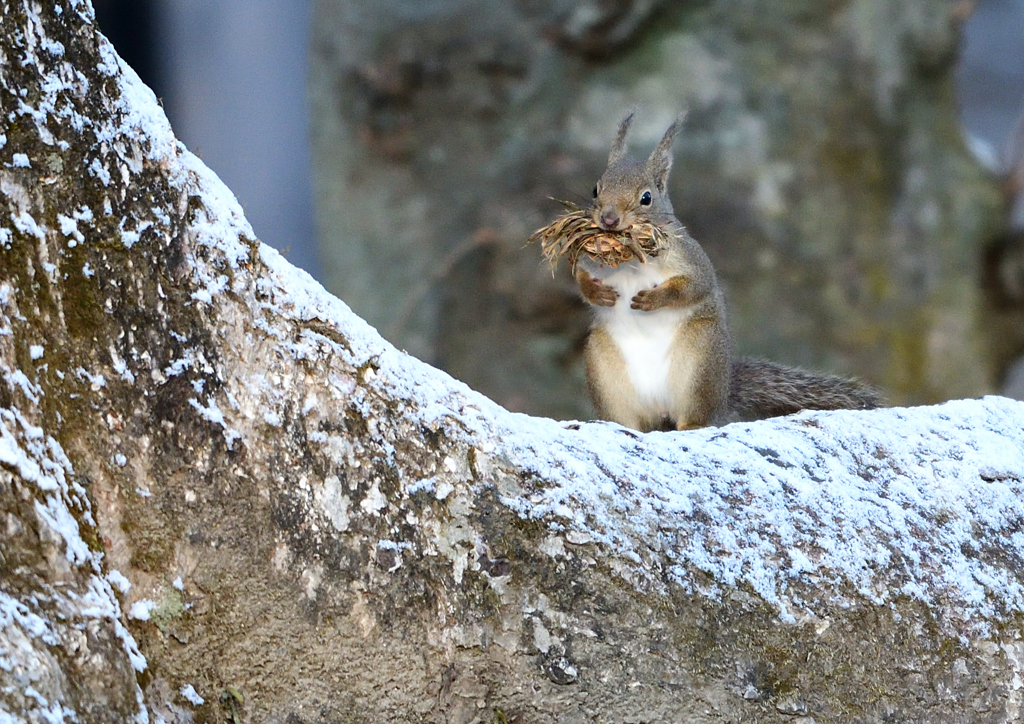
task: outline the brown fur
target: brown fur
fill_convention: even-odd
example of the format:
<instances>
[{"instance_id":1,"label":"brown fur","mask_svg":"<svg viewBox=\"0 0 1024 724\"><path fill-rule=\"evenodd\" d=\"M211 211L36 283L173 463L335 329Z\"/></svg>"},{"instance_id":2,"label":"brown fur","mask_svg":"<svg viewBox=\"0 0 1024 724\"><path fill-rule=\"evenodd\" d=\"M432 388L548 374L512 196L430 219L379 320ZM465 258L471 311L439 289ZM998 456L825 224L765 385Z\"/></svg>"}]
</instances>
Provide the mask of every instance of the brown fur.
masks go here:
<instances>
[{"instance_id":1,"label":"brown fur","mask_svg":"<svg viewBox=\"0 0 1024 724\"><path fill-rule=\"evenodd\" d=\"M601 327L594 327L590 332L585 350L585 357L587 386L598 417L616 422L630 428L646 431L657 428L637 400L637 395L630 381L622 354L608 333Z\"/></svg>"},{"instance_id":2,"label":"brown fur","mask_svg":"<svg viewBox=\"0 0 1024 724\"><path fill-rule=\"evenodd\" d=\"M714 352L702 359L703 367L693 376L672 373L673 380L692 380L691 388L676 390L673 396L676 404L667 418L654 413L640 401L629 379L622 354L614 341L602 327L596 327L591 331L585 353L588 388L599 417L645 432L655 430L673 429L686 430L727 422L726 385L715 379L717 370L728 364L727 351L714 342L721 335L712 322L706 320L679 327L674 340L673 349L672 372L689 365L685 350L710 349Z\"/></svg>"},{"instance_id":3,"label":"brown fur","mask_svg":"<svg viewBox=\"0 0 1024 724\"><path fill-rule=\"evenodd\" d=\"M694 286L688 277L680 275L671 278L653 288L639 291L631 300L631 309L643 311L652 311L659 308L688 306L699 300L694 293Z\"/></svg>"},{"instance_id":4,"label":"brown fur","mask_svg":"<svg viewBox=\"0 0 1024 724\"><path fill-rule=\"evenodd\" d=\"M577 269L576 274L576 278L582 295L586 301L593 305L610 307L614 305L618 298L618 293L612 288L604 284L593 277L583 269Z\"/></svg>"},{"instance_id":5,"label":"brown fur","mask_svg":"<svg viewBox=\"0 0 1024 724\"><path fill-rule=\"evenodd\" d=\"M592 212L595 223L612 231L624 229L634 223L655 221L675 227L668 246L646 262L669 278L652 288L639 290L630 300L630 309L646 312L667 308L679 309L680 323L674 331L670 346L668 385L671 403L667 418L639 397L630 380L623 355L609 331L597 321L592 331L586 349L588 388L599 416L641 430L670 428L689 429L727 422L729 338L723 300L713 266L698 243L690 237L675 218L667 191L667 181L672 162L671 147L679 124L674 122L646 162L632 162L625 159L625 141L632 114L623 119L610 153L608 168L600 179ZM596 307L614 307L619 293L581 269L576 274L583 298ZM640 203L644 192L650 193L650 204Z\"/></svg>"},{"instance_id":6,"label":"brown fur","mask_svg":"<svg viewBox=\"0 0 1024 724\"><path fill-rule=\"evenodd\" d=\"M859 382L751 359L730 360L731 346L723 295L714 269L704 250L676 221L666 187L672 163L671 147L682 117L670 126L650 157L642 163L625 160L626 136L634 114L630 113L621 123L608 158L608 166L597 185L591 213L594 223L609 231L621 231L640 221L674 225L676 233L672 234L666 247L634 269L651 272L642 278L665 279L655 286L637 291L630 300L630 309L641 312L669 309L679 311L676 329L650 325L651 334L670 334L667 383L660 391L669 398L668 411L642 399L631 381L625 356L612 332L627 340L636 332L622 332L623 308L615 309L620 293L588 272L578 268L576 276L583 297L599 310L585 350L588 389L599 416L642 431L670 428L688 429L721 424L737 419L750 420L788 414L804 409L872 408L883 404L877 393ZM649 204L641 202L649 192Z\"/></svg>"},{"instance_id":7,"label":"brown fur","mask_svg":"<svg viewBox=\"0 0 1024 724\"><path fill-rule=\"evenodd\" d=\"M672 364L670 376L675 385L682 385L685 378L676 370L687 365L687 357L697 367L689 389L677 389L673 395L677 405L673 408L672 421L679 430L694 429L710 425L721 425L729 421L728 396L728 378L720 372L728 366L729 358L728 332L724 327L723 321L713 315L701 316L696 315L690 322L679 327L674 338Z\"/></svg>"},{"instance_id":8,"label":"brown fur","mask_svg":"<svg viewBox=\"0 0 1024 724\"><path fill-rule=\"evenodd\" d=\"M878 392L859 381L832 375L820 374L759 359L741 358L732 361L731 370L729 404L735 415L742 420L754 420L796 413L801 410L872 409L883 406L884 402Z\"/></svg>"}]
</instances>

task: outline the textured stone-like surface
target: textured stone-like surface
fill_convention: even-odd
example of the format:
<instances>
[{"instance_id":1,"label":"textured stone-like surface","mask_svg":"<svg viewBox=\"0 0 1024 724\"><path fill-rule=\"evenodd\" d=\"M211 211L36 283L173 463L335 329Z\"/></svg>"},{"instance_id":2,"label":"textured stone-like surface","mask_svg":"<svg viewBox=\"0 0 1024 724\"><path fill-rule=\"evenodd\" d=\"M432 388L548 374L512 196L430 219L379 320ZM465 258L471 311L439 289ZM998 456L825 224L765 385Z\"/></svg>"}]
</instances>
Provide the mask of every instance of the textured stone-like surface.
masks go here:
<instances>
[{"instance_id":1,"label":"textured stone-like surface","mask_svg":"<svg viewBox=\"0 0 1024 724\"><path fill-rule=\"evenodd\" d=\"M751 722L1014 721L1020 719L1020 643L1024 405L995 397L932 408L796 416L774 422L645 437L607 424L563 424L509 413L451 378L390 346L345 306L255 240L230 192L174 139L156 101L95 32L87 4L69 1L48 8L5 3L0 39L5 71L0 84L0 514L0 714L14 721L220 721L236 710L241 720L279 722Z\"/></svg>"}]
</instances>

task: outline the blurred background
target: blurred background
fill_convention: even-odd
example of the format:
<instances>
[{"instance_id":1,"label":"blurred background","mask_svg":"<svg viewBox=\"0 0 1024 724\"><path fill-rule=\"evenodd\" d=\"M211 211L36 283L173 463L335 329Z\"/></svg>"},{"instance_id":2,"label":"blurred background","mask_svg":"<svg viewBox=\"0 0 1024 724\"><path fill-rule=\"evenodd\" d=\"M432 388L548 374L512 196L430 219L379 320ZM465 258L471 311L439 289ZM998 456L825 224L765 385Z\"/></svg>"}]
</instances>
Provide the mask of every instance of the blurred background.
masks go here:
<instances>
[{"instance_id":1,"label":"blurred background","mask_svg":"<svg viewBox=\"0 0 1024 724\"><path fill-rule=\"evenodd\" d=\"M549 197L585 201L600 174L618 120L634 103L642 106L630 140L636 155L647 154L680 108L690 112L677 144L671 191L678 216L711 255L725 288L737 352L863 378L883 388L894 404L925 403L996 392L1024 398L1024 131L1024 0L698 0L291 0L95 0L99 26L162 100L177 135L234 190L258 236L318 279L398 346L444 369L511 409L563 418L589 418L580 354L589 316L564 268L553 277L524 239L560 211Z\"/></svg>"}]
</instances>

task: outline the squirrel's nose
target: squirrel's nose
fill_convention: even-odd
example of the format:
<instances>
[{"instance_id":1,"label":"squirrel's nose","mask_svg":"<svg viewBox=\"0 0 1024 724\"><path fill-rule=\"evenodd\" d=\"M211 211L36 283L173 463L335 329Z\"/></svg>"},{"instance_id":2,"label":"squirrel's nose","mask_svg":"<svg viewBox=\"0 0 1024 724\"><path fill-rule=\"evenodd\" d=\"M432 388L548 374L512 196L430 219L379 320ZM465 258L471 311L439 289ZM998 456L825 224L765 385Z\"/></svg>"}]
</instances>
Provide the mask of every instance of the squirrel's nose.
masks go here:
<instances>
[{"instance_id":1,"label":"squirrel's nose","mask_svg":"<svg viewBox=\"0 0 1024 724\"><path fill-rule=\"evenodd\" d=\"M620 217L617 211L613 209L606 209L602 211L600 218L602 225L609 229L615 229L620 221Z\"/></svg>"}]
</instances>

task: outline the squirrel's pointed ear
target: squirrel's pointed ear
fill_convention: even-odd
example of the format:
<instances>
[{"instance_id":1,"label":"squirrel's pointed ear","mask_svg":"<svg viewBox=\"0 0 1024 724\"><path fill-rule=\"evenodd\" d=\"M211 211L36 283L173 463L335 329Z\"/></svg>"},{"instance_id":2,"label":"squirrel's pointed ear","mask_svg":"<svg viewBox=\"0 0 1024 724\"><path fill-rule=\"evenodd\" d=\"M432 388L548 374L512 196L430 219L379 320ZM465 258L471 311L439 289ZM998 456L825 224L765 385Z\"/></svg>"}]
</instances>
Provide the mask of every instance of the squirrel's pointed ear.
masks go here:
<instances>
[{"instance_id":1,"label":"squirrel's pointed ear","mask_svg":"<svg viewBox=\"0 0 1024 724\"><path fill-rule=\"evenodd\" d=\"M635 114L635 110L631 110L620 123L618 129L617 134L610 151L608 159L608 165L610 166L623 158L626 151L626 146L625 139Z\"/></svg>"},{"instance_id":2,"label":"squirrel's pointed ear","mask_svg":"<svg viewBox=\"0 0 1024 724\"><path fill-rule=\"evenodd\" d=\"M675 138L686 116L686 112L682 112L669 127L647 161L647 167L654 179L657 187L660 192L664 193L667 185L667 179L673 162L672 148Z\"/></svg>"}]
</instances>

